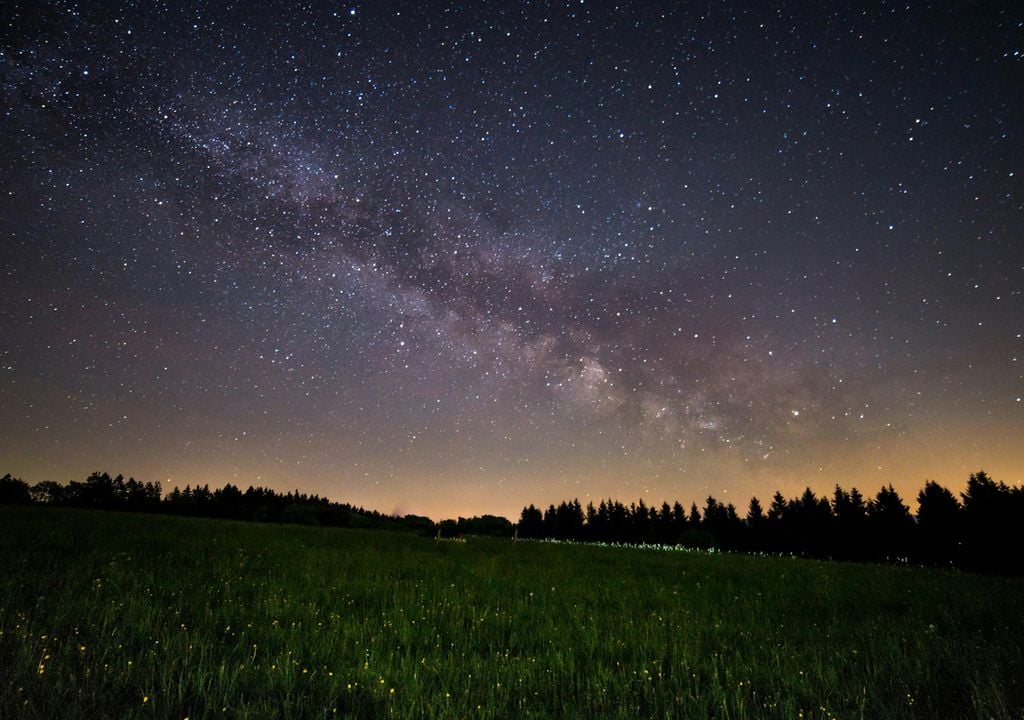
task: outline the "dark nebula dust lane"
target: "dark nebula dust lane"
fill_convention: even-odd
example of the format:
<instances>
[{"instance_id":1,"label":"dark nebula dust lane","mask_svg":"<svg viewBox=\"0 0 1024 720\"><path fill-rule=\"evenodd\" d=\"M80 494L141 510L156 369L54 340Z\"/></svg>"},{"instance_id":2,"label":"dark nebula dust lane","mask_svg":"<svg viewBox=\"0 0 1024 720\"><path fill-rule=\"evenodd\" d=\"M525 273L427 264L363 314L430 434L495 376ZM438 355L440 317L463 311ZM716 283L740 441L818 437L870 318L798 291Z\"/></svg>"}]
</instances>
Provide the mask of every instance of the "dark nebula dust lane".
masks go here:
<instances>
[{"instance_id":1,"label":"dark nebula dust lane","mask_svg":"<svg viewBox=\"0 0 1024 720\"><path fill-rule=\"evenodd\" d=\"M1024 483L1024 245L1022 225L1024 14L1011 8L823 4L756 9L744 3L538 3L443 5L428 3L143 3L14 3L0 24L0 408L0 470L34 481L79 479L100 468L170 485L234 483L313 492L378 509L432 515L515 514L524 503L598 497L734 501L839 484L873 490L885 482L909 494L930 478L957 488L979 467L1007 483Z\"/></svg>"}]
</instances>

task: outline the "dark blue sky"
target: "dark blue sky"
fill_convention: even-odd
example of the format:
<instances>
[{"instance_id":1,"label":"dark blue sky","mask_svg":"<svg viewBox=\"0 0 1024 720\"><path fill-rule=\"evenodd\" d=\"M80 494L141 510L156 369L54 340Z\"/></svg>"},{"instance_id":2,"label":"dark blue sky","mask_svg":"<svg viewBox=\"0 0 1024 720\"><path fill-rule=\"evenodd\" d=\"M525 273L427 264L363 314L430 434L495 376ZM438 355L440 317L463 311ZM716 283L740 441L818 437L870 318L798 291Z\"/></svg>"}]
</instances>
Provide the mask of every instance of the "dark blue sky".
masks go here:
<instances>
[{"instance_id":1,"label":"dark blue sky","mask_svg":"<svg viewBox=\"0 0 1024 720\"><path fill-rule=\"evenodd\" d=\"M869 493L889 482L908 495L930 477L958 489L979 466L1010 484L1024 482L1024 250L1021 201L1024 35L1020 11L938 4L802 4L750 10L747 3L310 4L143 3L15 3L2 23L0 157L0 332L0 469L34 481L80 479L96 468L173 484L259 484L314 492L376 508L428 514L514 513L525 503L599 497L700 500L710 493L744 507L749 495L856 484Z\"/></svg>"}]
</instances>

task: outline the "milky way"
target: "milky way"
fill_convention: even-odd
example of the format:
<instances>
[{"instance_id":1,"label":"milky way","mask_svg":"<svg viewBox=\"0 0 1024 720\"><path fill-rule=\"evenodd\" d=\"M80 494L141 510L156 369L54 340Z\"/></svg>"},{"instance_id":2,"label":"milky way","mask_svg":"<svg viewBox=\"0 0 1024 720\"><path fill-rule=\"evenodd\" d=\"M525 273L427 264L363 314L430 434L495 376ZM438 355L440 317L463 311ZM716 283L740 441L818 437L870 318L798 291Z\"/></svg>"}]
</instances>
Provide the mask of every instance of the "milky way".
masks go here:
<instances>
[{"instance_id":1,"label":"milky way","mask_svg":"<svg viewBox=\"0 0 1024 720\"><path fill-rule=\"evenodd\" d=\"M1007 483L1024 482L1024 246L1021 199L1024 37L1021 12L945 5L806 6L751 9L748 3L380 4L56 3L16 3L6 11L2 34L0 398L0 470L34 481L79 479L99 468L173 485L232 482L302 490L389 511L445 516L489 512L514 515L524 503L598 497L699 500L710 494L743 506L751 494L891 483L908 495L930 477L957 489L980 466Z\"/></svg>"}]
</instances>

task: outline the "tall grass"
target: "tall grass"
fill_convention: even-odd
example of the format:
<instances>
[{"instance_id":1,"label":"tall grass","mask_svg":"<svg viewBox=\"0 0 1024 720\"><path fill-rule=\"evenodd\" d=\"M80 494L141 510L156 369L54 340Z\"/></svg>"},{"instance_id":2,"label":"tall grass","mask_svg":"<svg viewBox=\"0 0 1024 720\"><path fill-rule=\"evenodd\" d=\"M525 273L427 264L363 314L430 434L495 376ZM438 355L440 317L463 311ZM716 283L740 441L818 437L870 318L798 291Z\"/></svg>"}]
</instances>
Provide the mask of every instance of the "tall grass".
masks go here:
<instances>
[{"instance_id":1,"label":"tall grass","mask_svg":"<svg viewBox=\"0 0 1024 720\"><path fill-rule=\"evenodd\" d=\"M695 554L477 539L455 544L405 535L41 508L0 508L0 717L38 718L511 718L799 718L1024 717L1024 581L927 570L739 556Z\"/></svg>"}]
</instances>

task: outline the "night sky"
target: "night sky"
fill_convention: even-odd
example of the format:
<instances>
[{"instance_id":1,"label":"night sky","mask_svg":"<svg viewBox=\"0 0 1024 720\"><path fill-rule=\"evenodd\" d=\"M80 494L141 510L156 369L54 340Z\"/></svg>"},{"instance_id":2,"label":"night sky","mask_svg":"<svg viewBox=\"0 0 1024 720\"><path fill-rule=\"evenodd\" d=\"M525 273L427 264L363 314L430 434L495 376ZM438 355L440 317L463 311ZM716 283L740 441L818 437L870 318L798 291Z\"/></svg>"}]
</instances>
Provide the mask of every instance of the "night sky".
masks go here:
<instances>
[{"instance_id":1,"label":"night sky","mask_svg":"<svg viewBox=\"0 0 1024 720\"><path fill-rule=\"evenodd\" d=\"M749 497L855 485L869 495L891 482L910 504L927 478L959 491L979 467L1008 484L1024 483L1024 100L1024 14L1011 3L798 4L772 9L768 3L318 3L16 2L3 5L0 66L0 470L33 482L81 480L95 469L172 485L236 483L306 491L380 510L442 517L488 513L517 517L520 507L572 498L699 502L710 494L745 511Z\"/></svg>"}]
</instances>

